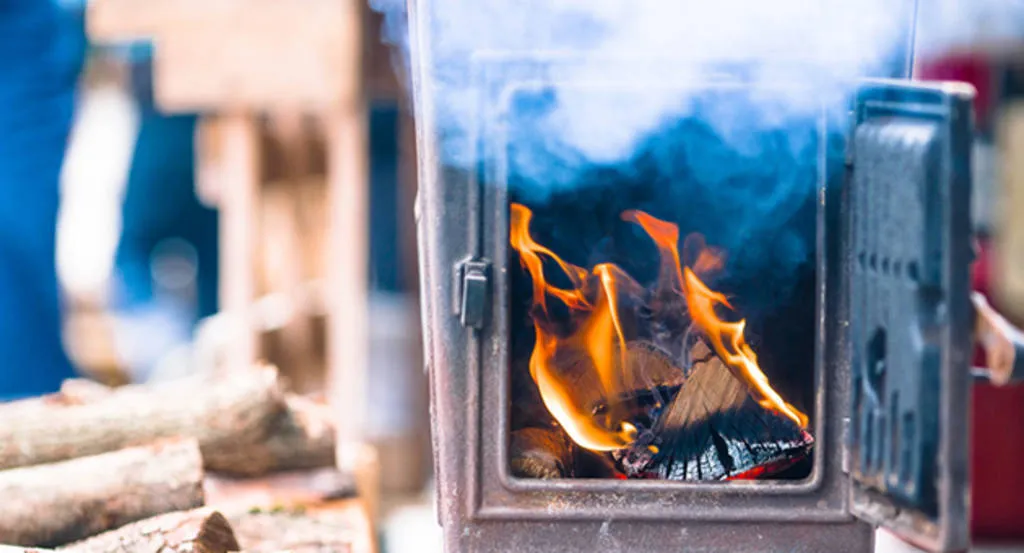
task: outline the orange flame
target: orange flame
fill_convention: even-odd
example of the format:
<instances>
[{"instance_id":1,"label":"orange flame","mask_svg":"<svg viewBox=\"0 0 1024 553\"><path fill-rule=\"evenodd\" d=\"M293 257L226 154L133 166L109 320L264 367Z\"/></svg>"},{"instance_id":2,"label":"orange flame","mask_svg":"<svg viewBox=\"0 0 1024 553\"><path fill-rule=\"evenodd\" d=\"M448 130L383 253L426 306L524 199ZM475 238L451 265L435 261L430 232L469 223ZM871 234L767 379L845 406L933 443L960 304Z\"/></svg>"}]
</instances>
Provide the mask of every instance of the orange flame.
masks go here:
<instances>
[{"instance_id":1,"label":"orange flame","mask_svg":"<svg viewBox=\"0 0 1024 553\"><path fill-rule=\"evenodd\" d=\"M740 380L747 384L755 400L766 409L778 412L793 420L802 428L806 427L808 420L807 416L785 401L781 397L770 385L767 378L760 369L755 354L744 338L745 319L732 323L721 320L714 311L717 304L732 309L723 294L711 290L699 279L691 269L685 268L685 295L690 316L712 343L717 354Z\"/></svg>"},{"instance_id":2,"label":"orange flame","mask_svg":"<svg viewBox=\"0 0 1024 553\"><path fill-rule=\"evenodd\" d=\"M538 317L534 320L536 342L530 361L530 371L547 409L578 445L594 451L608 451L628 446L635 437L635 428L615 412L606 412L600 417L594 414L596 405L608 406L611 400L633 391L625 388L629 378L626 354L627 339L619 307L623 294L642 289L629 275L613 264L599 264L590 271L564 261L549 249L537 243L528 232L533 213L524 206L514 203L511 207L510 245L520 253L521 264L530 273L533 284L533 302L547 315L547 301L549 295L564 303L575 314L582 315L582 322L566 337L560 337L545 329ZM764 407L783 414L805 427L807 416L787 403L771 388L743 334L744 320L732 323L721 320L715 310L720 305L732 309L724 296L707 288L697 275L722 268L722 255L704 245L698 235L687 237L683 251L696 250L693 268L683 267L678 250L679 227L639 211L626 211L621 218L639 224L659 248L661 268L657 285L659 289L682 295L694 324L708 337L716 351L733 373L750 388L752 396ZM555 263L572 285L567 289L554 286L545 279L543 257ZM578 374L582 368L562 366L555 357L582 353L590 362L590 374ZM595 281L600 284L596 288L587 284Z\"/></svg>"},{"instance_id":3,"label":"orange flame","mask_svg":"<svg viewBox=\"0 0 1024 553\"><path fill-rule=\"evenodd\" d=\"M513 203L511 211L511 227L510 238L511 246L520 253L521 262L530 273L533 280L533 288L534 302L542 307L547 313L546 294L553 295L571 308L581 309L588 308L589 304L583 295L583 282L586 278L588 272L577 266L565 263L552 251L534 241L529 233L529 225L532 218L532 212L524 206ZM555 261L570 280L575 288L571 291L549 286L544 278L542 260L538 254L542 254Z\"/></svg>"},{"instance_id":4,"label":"orange flame","mask_svg":"<svg viewBox=\"0 0 1024 553\"><path fill-rule=\"evenodd\" d=\"M732 310L731 306L723 294L710 290L698 277L695 271L706 273L720 269L723 264L721 254L705 246L699 234L688 237L684 249L696 251L696 259L693 264L694 268L683 268L677 251L678 243L678 227L639 211L626 211L622 219L639 224L657 245L662 257L662 278L664 278L665 268L670 263L681 287L691 319L710 340L717 354L740 380L748 386L754 399L764 408L781 413L791 419L803 428L808 422L806 415L784 401L772 387L757 363L756 355L746 342L744 336L745 318L736 323L724 322L715 311L717 304Z\"/></svg>"}]
</instances>

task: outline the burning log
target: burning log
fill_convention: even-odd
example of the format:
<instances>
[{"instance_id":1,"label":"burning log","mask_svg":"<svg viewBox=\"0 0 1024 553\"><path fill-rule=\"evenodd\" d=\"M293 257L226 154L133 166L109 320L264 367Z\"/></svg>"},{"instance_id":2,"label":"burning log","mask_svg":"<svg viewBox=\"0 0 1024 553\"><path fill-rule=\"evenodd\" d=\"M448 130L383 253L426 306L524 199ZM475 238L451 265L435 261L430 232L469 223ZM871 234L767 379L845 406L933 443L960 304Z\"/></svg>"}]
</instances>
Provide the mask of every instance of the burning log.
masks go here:
<instances>
[{"instance_id":1,"label":"burning log","mask_svg":"<svg viewBox=\"0 0 1024 553\"><path fill-rule=\"evenodd\" d=\"M137 522L58 549L62 553L131 553L145 551L158 551L162 553L225 553L241 550L229 521L219 512L206 507L188 511L168 513Z\"/></svg>"},{"instance_id":2,"label":"burning log","mask_svg":"<svg viewBox=\"0 0 1024 553\"><path fill-rule=\"evenodd\" d=\"M71 542L148 517L167 512L195 508L204 502L202 461L196 440L174 440L51 464L0 471L0 525L0 542L14 545L51 547Z\"/></svg>"},{"instance_id":3,"label":"burning log","mask_svg":"<svg viewBox=\"0 0 1024 553\"><path fill-rule=\"evenodd\" d=\"M521 415L515 420L535 424L513 431L510 447L510 465L513 474L520 477L545 478L581 477L584 473L592 477L594 473L606 476L614 471L614 467L598 456L588 455L585 451L575 447L566 432L554 423L536 390L536 384L530 381L528 385L521 383L515 390L524 401L516 401L513 405L524 404L522 413L527 413L526 409L543 410L547 417L533 415L528 418ZM622 388L630 391L627 395L613 399L611 403L624 408L624 415L632 420L661 399L661 395L678 388L686 378L683 370L676 366L660 348L648 342L639 340L627 343L625 361L630 370L621 370L622 356L614 353L615 372L625 376ZM607 410L610 402L601 396L592 360L583 350L565 349L555 356L560 375L570 387L580 392L591 392L585 402L595 411ZM530 374L525 367L523 373Z\"/></svg>"},{"instance_id":4,"label":"burning log","mask_svg":"<svg viewBox=\"0 0 1024 553\"><path fill-rule=\"evenodd\" d=\"M764 408L754 400L748 388L701 341L691 351L691 357L697 360L686 381L661 415L652 429L642 432L634 444L622 453L620 461L627 474L638 477L654 477L673 480L721 480L771 476L807 458L814 439L789 418Z\"/></svg>"},{"instance_id":5,"label":"burning log","mask_svg":"<svg viewBox=\"0 0 1024 553\"><path fill-rule=\"evenodd\" d=\"M637 224L654 243L659 252L660 266L657 281L645 287L617 265L601 262L588 269L568 263L530 236L531 209L516 203L511 204L510 243L531 278L533 295L530 313L534 330L529 372L547 409L574 444L594 453L610 452L628 476L666 478L676 480L712 480L770 475L806 458L814 439L804 431L808 417L786 401L771 387L744 335L746 320L728 321L719 312L734 309L724 293L710 289L700 277L721 270L724 258L720 251L707 246L700 235L688 235L681 248L679 226L639 211L623 211L621 219ZM562 452L532 435L526 444L514 443L512 465L541 460L540 475L574 473L558 467ZM552 261L563 284L554 284L545 277L545 260ZM512 414L529 414L522 407Z\"/></svg>"},{"instance_id":6,"label":"burning log","mask_svg":"<svg viewBox=\"0 0 1024 553\"><path fill-rule=\"evenodd\" d=\"M556 427L546 428L533 428L518 429L512 433L510 448L511 459L510 466L513 475L518 477L547 479L571 477L574 471L572 444L565 432Z\"/></svg>"},{"instance_id":7,"label":"burning log","mask_svg":"<svg viewBox=\"0 0 1024 553\"><path fill-rule=\"evenodd\" d=\"M641 340L627 342L625 356L620 355L618 347L613 348L611 372L622 380L616 387L626 392L618 397L608 398L603 397L604 391L592 358L584 350L564 348L555 355L553 364L557 366L558 374L567 387L573 390L578 400L592 410L599 411L607 409L610 403L635 411L650 401L655 401L667 390L678 388L687 379L684 370L676 365L666 353L652 343ZM621 368L624 360L626 369Z\"/></svg>"}]
</instances>

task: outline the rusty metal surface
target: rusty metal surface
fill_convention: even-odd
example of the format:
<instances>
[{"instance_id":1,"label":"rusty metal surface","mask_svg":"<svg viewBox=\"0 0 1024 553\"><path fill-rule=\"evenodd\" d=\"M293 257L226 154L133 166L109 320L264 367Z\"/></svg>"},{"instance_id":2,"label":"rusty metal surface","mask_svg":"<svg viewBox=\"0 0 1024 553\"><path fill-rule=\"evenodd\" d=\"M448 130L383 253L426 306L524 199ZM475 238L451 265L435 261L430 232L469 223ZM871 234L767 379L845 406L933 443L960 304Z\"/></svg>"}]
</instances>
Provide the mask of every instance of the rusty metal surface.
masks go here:
<instances>
[{"instance_id":1,"label":"rusty metal surface","mask_svg":"<svg viewBox=\"0 0 1024 553\"><path fill-rule=\"evenodd\" d=\"M866 525L797 523L787 524L686 524L641 523L607 520L574 523L570 526L564 522L514 522L469 524L459 534L446 533L446 551L477 551L519 553L547 553L568 551L670 553L759 553L772 552L803 553L869 553L873 551L873 530Z\"/></svg>"},{"instance_id":2,"label":"rusty metal surface","mask_svg":"<svg viewBox=\"0 0 1024 553\"><path fill-rule=\"evenodd\" d=\"M429 70L422 61L413 66L413 87L416 92L421 187L416 207L420 261L422 316L426 366L430 380L438 514L448 552L503 551L686 551L729 552L760 551L851 552L870 551L873 541L871 526L855 520L847 511L848 481L842 469L844 420L849 411L850 366L846 351L845 325L847 309L840 278L844 266L839 228L843 161L822 157L819 170L817 329L815 425L813 431L817 440L815 470L809 480L795 483L760 481L721 484L602 480L531 481L511 478L507 467L509 383L508 334L507 195L501 186L481 186L474 172L445 167L439 147ZM485 92L477 104L498 109L508 97L510 82L526 86L543 78L545 67L573 60L539 55L516 59L501 56L477 60L475 88ZM491 262L490 317L477 328L464 326L458 315L458 267L466 261ZM409 1L414 60L428 58L424 2ZM640 82L666 83L656 60L622 62ZM502 183L501 163L479 170L487 180ZM823 134L843 136L845 129L822 129ZM487 125L489 117L482 114L480 124Z\"/></svg>"},{"instance_id":3,"label":"rusty metal surface","mask_svg":"<svg viewBox=\"0 0 1024 553\"><path fill-rule=\"evenodd\" d=\"M858 516L891 529L930 550L959 551L968 548L968 422L973 315L969 297L971 250L970 205L970 146L973 134L971 107L974 92L961 85L931 85L884 82L864 86L858 99L853 174L849 189L852 200L848 251L854 257L851 292L858 302L850 312L854 382L854 429L851 442L852 511ZM900 261L906 261L906 271L900 271Z\"/></svg>"},{"instance_id":4,"label":"rusty metal surface","mask_svg":"<svg viewBox=\"0 0 1024 553\"><path fill-rule=\"evenodd\" d=\"M419 207L424 284L425 332L431 380L439 509L449 551L499 551L517 535L523 544L506 550L582 551L611 539L626 543L640 539L650 551L675 550L685 542L709 551L791 550L795 536L814 528L835 530L830 542L851 544L847 551L863 551L871 541L867 527L846 514L846 480L840 469L844 413L848 413L848 363L826 362L836 354L828 346L837 342L836 286L826 287L831 277L822 258L819 294L819 341L816 406L816 470L806 482L681 483L654 481L580 480L538 481L511 478L506 461L509 420L508 306L507 289L507 200L501 187L478 187L467 174L451 170L425 180ZM451 310L456 284L451 277L456 264L467 257L496 260L493 267L492 319L480 329L465 328ZM818 227L824 241L834 218L827 217L824 201ZM815 540L805 540L809 551L821 551ZM824 188L828 168L821 166L819 180ZM722 540L725 530L736 539ZM464 200L480 196L480 204ZM754 531L738 532L742 526Z\"/></svg>"}]
</instances>

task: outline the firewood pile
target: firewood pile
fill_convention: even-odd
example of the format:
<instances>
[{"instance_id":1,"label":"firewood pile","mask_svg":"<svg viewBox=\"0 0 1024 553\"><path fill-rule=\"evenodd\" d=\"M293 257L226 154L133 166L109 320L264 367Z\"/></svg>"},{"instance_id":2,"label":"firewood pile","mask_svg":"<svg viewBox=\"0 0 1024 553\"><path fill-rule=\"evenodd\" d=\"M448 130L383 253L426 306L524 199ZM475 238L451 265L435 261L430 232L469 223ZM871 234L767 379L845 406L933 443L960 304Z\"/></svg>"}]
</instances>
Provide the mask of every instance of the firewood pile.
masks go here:
<instances>
[{"instance_id":1,"label":"firewood pile","mask_svg":"<svg viewBox=\"0 0 1024 553\"><path fill-rule=\"evenodd\" d=\"M368 540L354 538L369 532L368 510L330 509L356 501L358 476L335 471L335 430L325 406L311 399L287 393L273 367L260 367L253 370L217 376L197 376L163 384L111 388L85 380L66 380L59 393L0 405L0 496L0 551L25 551L46 548L72 552L195 551L206 552L299 550L366 551ZM271 488L281 479L306 474L318 474L315 493L306 493L297 504L284 508ZM256 498L241 498L231 491L241 486L272 491Z\"/></svg>"}]
</instances>

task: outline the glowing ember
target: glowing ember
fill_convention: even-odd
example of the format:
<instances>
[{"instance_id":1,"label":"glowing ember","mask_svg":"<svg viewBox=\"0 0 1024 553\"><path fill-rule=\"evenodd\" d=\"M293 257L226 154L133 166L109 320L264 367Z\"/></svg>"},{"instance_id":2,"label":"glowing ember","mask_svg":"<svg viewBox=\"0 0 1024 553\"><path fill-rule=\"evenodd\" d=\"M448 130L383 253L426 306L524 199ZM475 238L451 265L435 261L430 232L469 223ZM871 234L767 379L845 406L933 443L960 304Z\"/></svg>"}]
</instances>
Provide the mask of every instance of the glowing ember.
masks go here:
<instances>
[{"instance_id":1,"label":"glowing ember","mask_svg":"<svg viewBox=\"0 0 1024 553\"><path fill-rule=\"evenodd\" d=\"M613 408L598 412L597 406L615 405L614 399L632 392L628 384L638 381L626 359L627 338L619 308L624 296L641 290L641 286L617 266L605 263L588 270L566 262L549 249L535 242L528 231L533 212L519 203L511 206L510 244L518 251L522 265L530 273L533 284L533 303L547 316L549 296L565 304L578 322L568 336L559 336L544 326L539 315L534 318L536 341L530 360L530 372L547 409L576 443L592 451L609 451L627 447L636 437L636 428ZM723 255L705 246L700 236L688 236L682 251L693 263L684 267L680 259L678 227L639 211L626 211L621 218L639 225L654 240L661 258L661 268L656 286L659 293L675 294L683 299L691 322L707 338L731 372L749 388L752 397L764 408L784 415L802 427L806 427L808 417L786 402L769 384L743 334L745 320L727 322L716 313L719 308L733 309L723 294L709 289L698 276L722 268ZM572 374L569 367L560 366L557 358L583 353L589 360L593 374ZM571 287L562 288L552 285L544 275L544 260L554 264L565 276Z\"/></svg>"}]
</instances>

